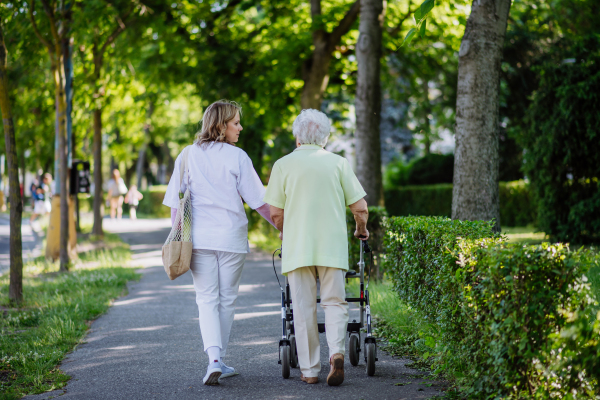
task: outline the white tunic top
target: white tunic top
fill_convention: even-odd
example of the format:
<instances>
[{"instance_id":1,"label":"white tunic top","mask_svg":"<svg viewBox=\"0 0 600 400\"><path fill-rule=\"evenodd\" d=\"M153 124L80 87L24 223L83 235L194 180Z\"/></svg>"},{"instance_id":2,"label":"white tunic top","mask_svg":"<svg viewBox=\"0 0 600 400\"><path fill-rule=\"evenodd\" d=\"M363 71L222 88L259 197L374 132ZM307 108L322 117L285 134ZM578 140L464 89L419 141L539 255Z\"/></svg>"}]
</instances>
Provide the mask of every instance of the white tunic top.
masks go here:
<instances>
[{"instance_id":1,"label":"white tunic top","mask_svg":"<svg viewBox=\"0 0 600 400\"><path fill-rule=\"evenodd\" d=\"M265 189L253 166L251 159L243 150L229 144L213 143L205 147L191 144L188 156L188 168L184 175L181 192L185 192L189 172L192 207L192 234L193 248L238 253L249 253L248 234L248 223L242 199L253 209L259 208L264 204L263 200ZM176 209L179 205L181 153L175 161L175 166L162 204Z\"/></svg>"}]
</instances>

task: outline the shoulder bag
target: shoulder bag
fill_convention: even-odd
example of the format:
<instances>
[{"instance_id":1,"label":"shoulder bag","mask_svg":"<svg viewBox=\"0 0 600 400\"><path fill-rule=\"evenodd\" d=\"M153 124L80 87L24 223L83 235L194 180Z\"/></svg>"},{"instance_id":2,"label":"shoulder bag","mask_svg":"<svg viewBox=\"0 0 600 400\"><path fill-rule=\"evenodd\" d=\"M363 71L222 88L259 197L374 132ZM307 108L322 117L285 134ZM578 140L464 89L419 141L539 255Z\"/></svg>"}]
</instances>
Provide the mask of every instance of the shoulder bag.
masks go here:
<instances>
[{"instance_id":1,"label":"shoulder bag","mask_svg":"<svg viewBox=\"0 0 600 400\"><path fill-rule=\"evenodd\" d=\"M165 243L162 248L162 259L165 270L169 278L173 280L187 272L190 268L192 252L192 208L189 181L189 170L188 173L188 183L186 186L185 194L181 192L184 174L188 166L187 158L188 160L189 145L183 151L180 169L180 182L179 205L174 223L171 231Z\"/></svg>"}]
</instances>

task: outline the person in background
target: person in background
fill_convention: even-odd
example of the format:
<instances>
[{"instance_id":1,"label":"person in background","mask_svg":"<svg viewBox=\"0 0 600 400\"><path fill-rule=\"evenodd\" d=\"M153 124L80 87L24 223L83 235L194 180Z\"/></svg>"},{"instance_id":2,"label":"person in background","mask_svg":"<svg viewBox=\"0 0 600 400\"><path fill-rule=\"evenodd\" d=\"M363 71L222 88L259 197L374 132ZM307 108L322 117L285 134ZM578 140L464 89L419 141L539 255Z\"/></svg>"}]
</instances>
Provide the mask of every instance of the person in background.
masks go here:
<instances>
[{"instance_id":1,"label":"person in background","mask_svg":"<svg viewBox=\"0 0 600 400\"><path fill-rule=\"evenodd\" d=\"M235 313L235 305L246 255L250 252L248 240L248 221L242 200L273 224L269 214L269 207L263 200L265 189L247 153L235 145L243 128L240 122L241 108L238 104L227 101L217 101L206 108L202 120L202 126L193 145L188 146L187 168L184 172L182 186L180 180L181 153L177 158L163 204L172 208L172 223L176 217L179 204L179 194L189 189L191 193L192 213L192 234L193 250L190 268L196 293L196 300L199 310L199 324L205 351L209 357L209 364L203 382L207 385L217 385L220 378L236 375L235 369L226 365L221 358L225 357Z\"/></svg>"},{"instance_id":2,"label":"person in background","mask_svg":"<svg viewBox=\"0 0 600 400\"><path fill-rule=\"evenodd\" d=\"M34 204L33 211L30 218L30 225L41 215L45 215L47 212L45 198L45 194L42 186L32 186L32 197Z\"/></svg>"},{"instance_id":3,"label":"person in background","mask_svg":"<svg viewBox=\"0 0 600 400\"><path fill-rule=\"evenodd\" d=\"M115 219L115 215L119 219L121 219L123 210L122 207L124 200L124 196L128 191L123 179L121 178L120 173L118 169L114 169L112 175L112 179L108 183L108 197L107 201L110 206L110 215L111 219Z\"/></svg>"},{"instance_id":4,"label":"person in background","mask_svg":"<svg viewBox=\"0 0 600 400\"><path fill-rule=\"evenodd\" d=\"M345 299L345 274L348 269L348 240L346 220L346 207L350 208L356 222L355 237L365 240L370 236L366 226L368 215L367 203L364 198L366 194L346 159L325 150L331 127L328 117L318 110L304 109L292 124L297 147L292 153L278 160L273 166L264 201L270 205L270 213L278 229L283 232L282 257L282 272L287 275L291 292L298 359L303 381L309 384L316 384L321 367L319 334L316 314L317 274L320 282L320 303L325 313L326 334L329 351L330 371L326 382L331 386L339 386L344 380L344 364L345 342L348 320L348 304Z\"/></svg>"},{"instance_id":5,"label":"person in background","mask_svg":"<svg viewBox=\"0 0 600 400\"><path fill-rule=\"evenodd\" d=\"M52 174L47 173L42 176L42 183L36 185L32 184L31 188L32 194L32 198L34 202L33 212L30 218L30 224L34 222L39 216L43 216L49 214L51 211L51 201L52 193L51 188Z\"/></svg>"},{"instance_id":6,"label":"person in background","mask_svg":"<svg viewBox=\"0 0 600 400\"><path fill-rule=\"evenodd\" d=\"M36 215L35 210L36 201L38 200L37 191L37 189L40 184L39 185L39 180L36 178L32 180L30 187L31 198L31 202L32 210L34 210L30 220L31 223L33 217L35 220L34 215Z\"/></svg>"},{"instance_id":7,"label":"person in background","mask_svg":"<svg viewBox=\"0 0 600 400\"><path fill-rule=\"evenodd\" d=\"M124 199L125 203L129 205L130 219L135 220L138 218L136 213L140 200L143 199L143 195L137 189L137 185L132 185L126 195Z\"/></svg>"},{"instance_id":8,"label":"person in background","mask_svg":"<svg viewBox=\"0 0 600 400\"><path fill-rule=\"evenodd\" d=\"M42 187L45 193L45 202L48 214L51 210L51 201L53 194L54 190L53 189L53 178L51 174L46 172L43 176L42 181Z\"/></svg>"}]
</instances>

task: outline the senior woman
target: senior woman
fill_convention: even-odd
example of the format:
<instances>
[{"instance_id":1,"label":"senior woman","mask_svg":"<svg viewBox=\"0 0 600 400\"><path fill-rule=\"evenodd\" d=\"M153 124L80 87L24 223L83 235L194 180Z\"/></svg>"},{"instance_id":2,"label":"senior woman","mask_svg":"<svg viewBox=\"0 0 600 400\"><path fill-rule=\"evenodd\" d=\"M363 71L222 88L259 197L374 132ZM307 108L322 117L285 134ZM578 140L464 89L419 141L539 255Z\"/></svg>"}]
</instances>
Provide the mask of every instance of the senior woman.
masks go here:
<instances>
[{"instance_id":1,"label":"senior woman","mask_svg":"<svg viewBox=\"0 0 600 400\"><path fill-rule=\"evenodd\" d=\"M348 268L348 246L346 220L346 206L350 207L356 221L355 236L366 239L369 235L366 226L368 211L364 191L346 159L323 149L330 135L330 122L325 114L316 110L308 109L302 111L293 123L293 133L296 139L297 149L274 164L264 201L270 205L271 216L277 228L283 232L283 249L282 272L288 276L294 306L293 310L295 334L302 381L311 384L317 383L321 366L319 336L316 311L317 273L320 279L321 305L325 313L326 336L329 349L330 367L327 383L332 386L340 385L344 379L345 338L348 320L348 304L345 300L344 276Z\"/></svg>"},{"instance_id":2,"label":"senior woman","mask_svg":"<svg viewBox=\"0 0 600 400\"><path fill-rule=\"evenodd\" d=\"M262 200L265 190L247 154L235 145L243 128L240 122L241 108L235 103L222 100L210 105L204 112L201 129L198 133L194 145L189 146L187 169L184 173L184 186L189 182L192 202L192 239L193 245L191 269L199 312L199 323L205 351L209 357L209 363L203 382L207 385L217 385L220 378L236 374L234 368L225 365L222 360L226 353L235 311L235 306L243 267L246 255L249 251L248 236L248 222L241 198L271 223L268 206ZM175 218L179 202L181 153L176 160L174 170L163 203L172 208L172 222Z\"/></svg>"}]
</instances>

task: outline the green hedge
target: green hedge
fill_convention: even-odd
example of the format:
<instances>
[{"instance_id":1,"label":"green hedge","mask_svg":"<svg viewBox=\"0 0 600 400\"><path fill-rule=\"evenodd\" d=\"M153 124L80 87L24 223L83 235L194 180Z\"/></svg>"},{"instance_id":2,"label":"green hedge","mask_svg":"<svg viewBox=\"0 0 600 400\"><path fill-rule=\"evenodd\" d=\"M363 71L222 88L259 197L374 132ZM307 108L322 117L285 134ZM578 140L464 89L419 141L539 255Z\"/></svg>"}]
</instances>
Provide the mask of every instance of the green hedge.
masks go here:
<instances>
[{"instance_id":1,"label":"green hedge","mask_svg":"<svg viewBox=\"0 0 600 400\"><path fill-rule=\"evenodd\" d=\"M565 398L569 392L576 391L584 398L600 393L594 385L600 376L600 358L593 359L590 355L599 355L598 336L591 338L593 332L600 333L598 323L594 324L586 310L591 300L589 287L585 285L583 273L591 261L587 252L572 252L561 244L551 245L547 243L537 246L504 245L488 247L463 243L460 253L466 255L460 264L460 272L468 283L464 291L465 316L473 322L475 327L466 338L472 347L474 363L470 371L475 381L470 393L485 397L535 398ZM564 351L571 345L570 355ZM591 354L582 354L581 350L587 351Z\"/></svg>"},{"instance_id":2,"label":"green hedge","mask_svg":"<svg viewBox=\"0 0 600 400\"><path fill-rule=\"evenodd\" d=\"M584 274L599 259L589 251L572 252L561 244L533 246L508 245L493 231L491 223L480 221L456 221L440 217L392 217L387 222L388 231L385 238L386 268L400 298L437 328L438 336L428 340L436 355L435 366L455 375L471 398L570 398L585 398L599 394L597 385L600 373L599 323L589 313L593 299Z\"/></svg>"},{"instance_id":3,"label":"green hedge","mask_svg":"<svg viewBox=\"0 0 600 400\"><path fill-rule=\"evenodd\" d=\"M407 186L385 191L385 201L388 212L391 216L403 216L414 215L451 217L452 200L452 184ZM529 188L528 184L522 181L500 182L500 221L503 226L524 226L536 223L536 206Z\"/></svg>"},{"instance_id":4,"label":"green hedge","mask_svg":"<svg viewBox=\"0 0 600 400\"><path fill-rule=\"evenodd\" d=\"M385 190L385 202L386 208L390 216L406 216L411 215L440 216L451 217L452 195L452 184L435 184L429 185L405 186L397 189Z\"/></svg>"},{"instance_id":5,"label":"green hedge","mask_svg":"<svg viewBox=\"0 0 600 400\"><path fill-rule=\"evenodd\" d=\"M171 214L170 207L165 206L162 204L165 195L165 191L157 191L152 190L148 191L143 191L141 192L144 197L142 200L140 200L137 212L139 214L150 216L157 218L170 218ZM128 205L124 204L124 212L128 212Z\"/></svg>"},{"instance_id":6,"label":"green hedge","mask_svg":"<svg viewBox=\"0 0 600 400\"><path fill-rule=\"evenodd\" d=\"M446 183L452 183L453 179L454 161L454 154L445 154L445 155L430 153L420 158L414 159L407 164L400 160L393 161L386 165L383 176L384 184L385 189L408 185L418 185Z\"/></svg>"}]
</instances>

